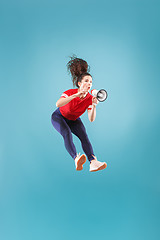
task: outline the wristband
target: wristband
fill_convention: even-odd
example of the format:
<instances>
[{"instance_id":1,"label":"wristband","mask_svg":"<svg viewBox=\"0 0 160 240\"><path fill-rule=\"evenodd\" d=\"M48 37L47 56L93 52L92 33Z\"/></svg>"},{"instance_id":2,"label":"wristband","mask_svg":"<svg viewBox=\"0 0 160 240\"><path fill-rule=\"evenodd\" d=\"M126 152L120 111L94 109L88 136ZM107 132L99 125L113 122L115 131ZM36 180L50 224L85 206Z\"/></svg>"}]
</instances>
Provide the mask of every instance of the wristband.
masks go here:
<instances>
[{"instance_id":1,"label":"wristband","mask_svg":"<svg viewBox=\"0 0 160 240\"><path fill-rule=\"evenodd\" d=\"M97 106L97 103L92 103L92 105Z\"/></svg>"}]
</instances>

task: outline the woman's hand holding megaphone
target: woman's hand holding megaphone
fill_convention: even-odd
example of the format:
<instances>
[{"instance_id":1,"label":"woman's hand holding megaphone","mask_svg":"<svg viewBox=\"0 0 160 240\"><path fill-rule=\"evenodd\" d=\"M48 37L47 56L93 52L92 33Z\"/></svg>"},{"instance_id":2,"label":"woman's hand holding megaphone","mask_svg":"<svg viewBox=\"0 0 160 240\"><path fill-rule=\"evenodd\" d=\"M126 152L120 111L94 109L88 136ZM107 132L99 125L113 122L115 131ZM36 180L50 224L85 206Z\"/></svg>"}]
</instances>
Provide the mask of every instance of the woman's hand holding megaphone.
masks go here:
<instances>
[{"instance_id":1,"label":"woman's hand holding megaphone","mask_svg":"<svg viewBox=\"0 0 160 240\"><path fill-rule=\"evenodd\" d=\"M97 105L99 101L98 101L96 97L93 96L92 101L92 103L95 107Z\"/></svg>"}]
</instances>

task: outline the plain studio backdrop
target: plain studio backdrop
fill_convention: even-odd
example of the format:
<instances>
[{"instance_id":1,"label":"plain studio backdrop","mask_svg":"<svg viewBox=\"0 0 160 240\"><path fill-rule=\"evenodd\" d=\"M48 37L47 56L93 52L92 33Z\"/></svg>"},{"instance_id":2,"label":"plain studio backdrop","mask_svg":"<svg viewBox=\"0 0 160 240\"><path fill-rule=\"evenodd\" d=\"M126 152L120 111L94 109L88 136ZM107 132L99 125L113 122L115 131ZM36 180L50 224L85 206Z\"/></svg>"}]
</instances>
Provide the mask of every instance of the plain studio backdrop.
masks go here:
<instances>
[{"instance_id":1,"label":"plain studio backdrop","mask_svg":"<svg viewBox=\"0 0 160 240\"><path fill-rule=\"evenodd\" d=\"M1 110L0 139L0 239L5 240L51 240L78 239L141 240L160 239L159 225L160 221L160 134L160 106L160 80L159 68L160 60L160 14L160 6L159 1L126 0L101 1L87 0L76 1L70 0L66 1L42 0L7 1L1 0L0 5L0 103ZM86 112L82 117L89 137L98 160L107 162L107 169L93 173L89 173L89 162L85 163L83 171L76 172L73 160L65 149L62 137L56 132L51 123L51 114L56 108L56 102L64 91L73 87L66 65L73 53L89 62L93 79L93 88L99 89L104 88L108 93L108 100L97 105L97 116L94 122L90 124ZM79 140L74 135L73 139L78 152L83 153Z\"/></svg>"}]
</instances>

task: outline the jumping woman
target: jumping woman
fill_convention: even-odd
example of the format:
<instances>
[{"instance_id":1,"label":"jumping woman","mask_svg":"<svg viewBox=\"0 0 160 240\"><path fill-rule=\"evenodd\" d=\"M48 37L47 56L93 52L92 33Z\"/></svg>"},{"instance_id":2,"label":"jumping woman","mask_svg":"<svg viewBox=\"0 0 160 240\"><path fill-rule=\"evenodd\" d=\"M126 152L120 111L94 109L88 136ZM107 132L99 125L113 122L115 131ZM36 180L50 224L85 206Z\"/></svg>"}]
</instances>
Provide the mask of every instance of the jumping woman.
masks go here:
<instances>
[{"instance_id":1,"label":"jumping woman","mask_svg":"<svg viewBox=\"0 0 160 240\"><path fill-rule=\"evenodd\" d=\"M86 161L86 155L90 163L90 172L92 172L105 169L107 167L107 163L98 161L93 151L93 149L88 137L83 123L80 117L87 109L88 113L88 117L90 122L94 122L96 115L96 106L98 102L96 97L93 97L89 92L92 86L92 76L88 73L89 67L86 61L82 59L72 56L67 64L67 69L71 74L74 87L75 86L78 88L70 89L64 92L56 103L57 109L52 113L51 121L54 127L62 136L64 140L64 144L66 149L73 159L74 159L75 163L76 170L83 170L83 165ZM72 133L77 136L80 140L82 145L83 150L85 154L77 154L75 146L73 142Z\"/></svg>"}]
</instances>

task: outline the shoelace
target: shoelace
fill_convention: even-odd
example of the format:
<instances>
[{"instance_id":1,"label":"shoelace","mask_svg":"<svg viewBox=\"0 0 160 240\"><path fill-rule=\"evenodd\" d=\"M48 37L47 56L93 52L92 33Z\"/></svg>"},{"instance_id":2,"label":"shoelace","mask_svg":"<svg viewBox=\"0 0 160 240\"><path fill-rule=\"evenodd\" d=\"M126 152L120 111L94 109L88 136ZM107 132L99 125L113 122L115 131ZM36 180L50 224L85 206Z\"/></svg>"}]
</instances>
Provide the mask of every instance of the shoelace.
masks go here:
<instances>
[{"instance_id":1,"label":"shoelace","mask_svg":"<svg viewBox=\"0 0 160 240\"><path fill-rule=\"evenodd\" d=\"M79 153L78 155L78 152L76 157L80 157L81 154Z\"/></svg>"}]
</instances>

